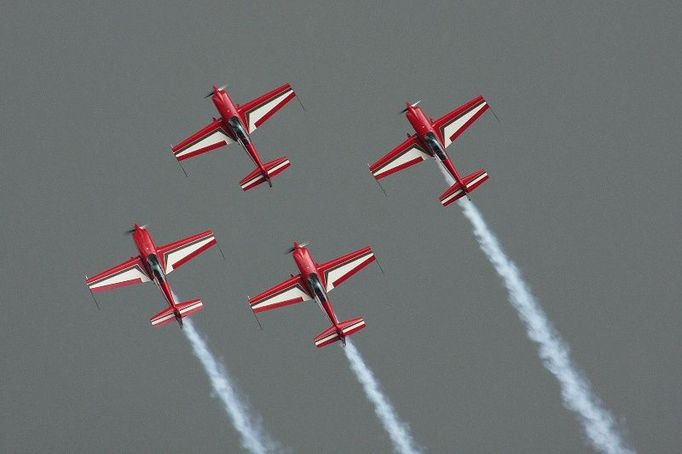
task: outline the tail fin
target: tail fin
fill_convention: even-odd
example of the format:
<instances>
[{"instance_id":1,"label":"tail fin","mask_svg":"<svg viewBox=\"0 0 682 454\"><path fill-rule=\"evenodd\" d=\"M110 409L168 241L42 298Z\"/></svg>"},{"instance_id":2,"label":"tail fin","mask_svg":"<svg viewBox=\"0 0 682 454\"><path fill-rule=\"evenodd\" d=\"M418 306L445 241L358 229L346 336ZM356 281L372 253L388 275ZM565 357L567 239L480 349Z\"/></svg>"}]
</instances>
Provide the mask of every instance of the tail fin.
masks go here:
<instances>
[{"instance_id":1,"label":"tail fin","mask_svg":"<svg viewBox=\"0 0 682 454\"><path fill-rule=\"evenodd\" d=\"M353 334L362 329L366 326L363 317L358 317L356 318L345 321L339 323L338 327L332 326L326 329L317 336L316 336L314 340L316 347L320 348L328 345Z\"/></svg>"},{"instance_id":2,"label":"tail fin","mask_svg":"<svg viewBox=\"0 0 682 454\"><path fill-rule=\"evenodd\" d=\"M488 179L488 175L486 171L481 169L466 176L462 179L463 187L458 183L456 183L451 186L440 196L441 205L446 206L452 203L468 193L471 192Z\"/></svg>"},{"instance_id":3,"label":"tail fin","mask_svg":"<svg viewBox=\"0 0 682 454\"><path fill-rule=\"evenodd\" d=\"M283 171L290 166L290 161L285 157L280 157L264 164L265 172L263 172L258 167L248 174L245 178L240 181L240 185L244 191L246 191L264 182L269 180Z\"/></svg>"},{"instance_id":4,"label":"tail fin","mask_svg":"<svg viewBox=\"0 0 682 454\"><path fill-rule=\"evenodd\" d=\"M154 315L150 320L152 326L157 327L165 325L173 321L178 320L179 323L182 318L187 317L203 309L203 304L200 298L176 304L176 307L169 307Z\"/></svg>"}]
</instances>

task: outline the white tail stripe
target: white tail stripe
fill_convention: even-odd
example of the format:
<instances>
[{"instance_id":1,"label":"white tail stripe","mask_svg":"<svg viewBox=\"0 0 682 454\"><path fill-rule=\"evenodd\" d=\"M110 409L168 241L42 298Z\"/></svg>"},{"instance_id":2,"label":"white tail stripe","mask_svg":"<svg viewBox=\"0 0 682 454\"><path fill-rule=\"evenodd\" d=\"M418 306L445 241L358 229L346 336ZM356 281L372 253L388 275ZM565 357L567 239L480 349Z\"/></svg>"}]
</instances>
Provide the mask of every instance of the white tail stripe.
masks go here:
<instances>
[{"instance_id":1,"label":"white tail stripe","mask_svg":"<svg viewBox=\"0 0 682 454\"><path fill-rule=\"evenodd\" d=\"M281 168L290 164L290 160L286 160L284 161L278 165L272 168L267 171L269 175L270 175Z\"/></svg>"},{"instance_id":2,"label":"white tail stripe","mask_svg":"<svg viewBox=\"0 0 682 454\"><path fill-rule=\"evenodd\" d=\"M172 312L168 314L161 317L156 318L151 320L151 323L153 326L164 322L176 316Z\"/></svg>"},{"instance_id":3,"label":"white tail stripe","mask_svg":"<svg viewBox=\"0 0 682 454\"><path fill-rule=\"evenodd\" d=\"M444 204L445 204L463 192L462 189L459 189L447 197L443 199L441 203Z\"/></svg>"},{"instance_id":4,"label":"white tail stripe","mask_svg":"<svg viewBox=\"0 0 682 454\"><path fill-rule=\"evenodd\" d=\"M202 304L201 300L190 306L183 308L180 311L181 314L183 314L194 309L198 307L203 307L203 302Z\"/></svg>"},{"instance_id":5,"label":"white tail stripe","mask_svg":"<svg viewBox=\"0 0 682 454\"><path fill-rule=\"evenodd\" d=\"M364 320L362 320L352 325L347 327L342 330L344 334L348 332L359 326L364 326L365 324Z\"/></svg>"},{"instance_id":6,"label":"white tail stripe","mask_svg":"<svg viewBox=\"0 0 682 454\"><path fill-rule=\"evenodd\" d=\"M473 180L467 184L467 188L471 187L472 186L479 181L484 178L488 176L489 175L485 172L478 177Z\"/></svg>"},{"instance_id":7,"label":"white tail stripe","mask_svg":"<svg viewBox=\"0 0 682 454\"><path fill-rule=\"evenodd\" d=\"M265 176L262 174L257 175L257 176L241 185L241 189L246 189L265 180ZM291 164L288 159L274 167L270 169L265 169L269 177L278 170Z\"/></svg>"},{"instance_id":8,"label":"white tail stripe","mask_svg":"<svg viewBox=\"0 0 682 454\"><path fill-rule=\"evenodd\" d=\"M263 175L258 175L258 176L241 185L242 189L245 189L250 187L266 179Z\"/></svg>"},{"instance_id":9,"label":"white tail stripe","mask_svg":"<svg viewBox=\"0 0 682 454\"><path fill-rule=\"evenodd\" d=\"M338 333L334 332L334 333L324 338L320 339L315 342L316 345L319 345L326 342L330 340L339 338Z\"/></svg>"}]
</instances>

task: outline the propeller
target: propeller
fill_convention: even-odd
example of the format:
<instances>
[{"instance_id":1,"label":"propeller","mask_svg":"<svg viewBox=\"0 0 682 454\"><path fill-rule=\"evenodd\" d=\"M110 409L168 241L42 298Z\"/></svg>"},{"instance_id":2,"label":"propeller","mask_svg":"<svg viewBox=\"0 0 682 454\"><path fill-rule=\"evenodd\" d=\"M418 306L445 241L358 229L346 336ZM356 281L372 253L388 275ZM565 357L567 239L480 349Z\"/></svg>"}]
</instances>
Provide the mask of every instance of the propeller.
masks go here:
<instances>
[{"instance_id":1,"label":"propeller","mask_svg":"<svg viewBox=\"0 0 682 454\"><path fill-rule=\"evenodd\" d=\"M285 254L289 254L299 248L305 247L310 244L307 242L300 243L294 242L294 245L286 250Z\"/></svg>"},{"instance_id":2,"label":"propeller","mask_svg":"<svg viewBox=\"0 0 682 454\"><path fill-rule=\"evenodd\" d=\"M418 106L422 100L421 99L417 101L409 105L414 108ZM405 108L401 110L399 114L404 114L408 109L406 106Z\"/></svg>"},{"instance_id":3,"label":"propeller","mask_svg":"<svg viewBox=\"0 0 682 454\"><path fill-rule=\"evenodd\" d=\"M227 85L223 85L219 87L215 87L203 98L208 98L214 95L215 91L220 91L225 89Z\"/></svg>"},{"instance_id":4,"label":"propeller","mask_svg":"<svg viewBox=\"0 0 682 454\"><path fill-rule=\"evenodd\" d=\"M136 224L133 228L126 231L126 232L124 233L129 235L135 232L136 228L140 228L143 229L147 228L147 226L146 224L141 226L139 226Z\"/></svg>"}]
</instances>

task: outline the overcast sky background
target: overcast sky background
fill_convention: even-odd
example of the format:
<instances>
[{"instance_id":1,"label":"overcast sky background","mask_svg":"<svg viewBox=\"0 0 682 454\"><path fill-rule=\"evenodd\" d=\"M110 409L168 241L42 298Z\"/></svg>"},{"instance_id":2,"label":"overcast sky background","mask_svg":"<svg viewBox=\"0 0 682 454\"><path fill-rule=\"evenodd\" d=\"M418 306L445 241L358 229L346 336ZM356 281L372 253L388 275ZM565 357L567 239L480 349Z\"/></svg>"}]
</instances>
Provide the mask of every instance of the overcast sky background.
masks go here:
<instances>
[{"instance_id":1,"label":"overcast sky background","mask_svg":"<svg viewBox=\"0 0 682 454\"><path fill-rule=\"evenodd\" d=\"M446 187L433 161L385 179L386 198L365 167L398 144L411 129L399 112L405 102L420 99L427 115L436 118L480 93L487 98L502 121L485 114L448 150L462 173L485 167L491 179L472 196L594 386L595 391L621 423L626 437L639 452L676 453L682 444L680 260L682 112L680 2L439 2L418 7L414 2L165 2L33 2L4 2L0 19L0 122L2 129L0 303L0 452L235 452L240 442L177 326L151 329L148 319L165 306L154 285L123 288L100 296L101 312L92 303L82 279L127 259L136 250L124 231L135 222L147 224L159 245L212 227L228 260L211 250L169 277L181 298L202 297L206 309L192 317L274 437L297 452L390 451L390 444L338 346L315 350L311 339L328 325L315 305L301 305L262 315L259 332L245 299L285 279L296 266L283 252L294 240L309 242L318 262L372 244L386 274L373 265L330 294L340 319L364 315L368 327L353 338L418 442L430 452L590 453L576 417L561 406L558 384L542 366L493 269L478 248L458 207L441 208L437 198ZM234 100L241 104L285 82L292 82L307 110L292 102L253 135L264 160L287 154L293 166L274 180L274 185L243 193L237 184L253 167L242 150L234 146L187 162L185 179L168 149L217 115L210 101L202 99L212 84L226 84Z\"/></svg>"}]
</instances>

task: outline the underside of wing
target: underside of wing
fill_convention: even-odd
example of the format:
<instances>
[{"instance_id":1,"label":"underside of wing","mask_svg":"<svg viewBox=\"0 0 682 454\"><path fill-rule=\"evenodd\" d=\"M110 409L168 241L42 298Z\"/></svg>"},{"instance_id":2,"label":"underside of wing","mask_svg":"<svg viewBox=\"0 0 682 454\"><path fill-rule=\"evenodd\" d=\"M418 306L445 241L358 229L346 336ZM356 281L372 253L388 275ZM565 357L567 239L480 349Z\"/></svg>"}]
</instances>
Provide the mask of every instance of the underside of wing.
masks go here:
<instances>
[{"instance_id":1,"label":"underside of wing","mask_svg":"<svg viewBox=\"0 0 682 454\"><path fill-rule=\"evenodd\" d=\"M296 96L294 91L289 84L285 84L273 90L238 107L240 115L248 128L248 132L251 133L259 127Z\"/></svg>"},{"instance_id":2,"label":"underside of wing","mask_svg":"<svg viewBox=\"0 0 682 454\"><path fill-rule=\"evenodd\" d=\"M438 119L433 124L435 128L439 133L444 146L446 148L460 135L477 119L487 110L489 106L482 96L478 96Z\"/></svg>"},{"instance_id":3,"label":"underside of wing","mask_svg":"<svg viewBox=\"0 0 682 454\"><path fill-rule=\"evenodd\" d=\"M150 280L139 257L134 257L118 265L100 273L92 277L86 279L86 284L92 292L102 292L116 288L150 281Z\"/></svg>"},{"instance_id":4,"label":"underside of wing","mask_svg":"<svg viewBox=\"0 0 682 454\"><path fill-rule=\"evenodd\" d=\"M370 246L358 250L344 255L329 261L319 266L318 268L325 278L326 284L326 290L329 291L336 287L368 265L376 259Z\"/></svg>"},{"instance_id":5,"label":"underside of wing","mask_svg":"<svg viewBox=\"0 0 682 454\"><path fill-rule=\"evenodd\" d=\"M206 231L174 242L158 248L159 251L163 258L163 262L165 265L165 273L167 274L178 268L182 265L213 246L217 244L214 234L210 229Z\"/></svg>"},{"instance_id":6,"label":"underside of wing","mask_svg":"<svg viewBox=\"0 0 682 454\"><path fill-rule=\"evenodd\" d=\"M409 137L394 149L374 163L370 165L370 171L377 180L421 162L430 157L424 150L415 135Z\"/></svg>"},{"instance_id":7,"label":"underside of wing","mask_svg":"<svg viewBox=\"0 0 682 454\"><path fill-rule=\"evenodd\" d=\"M194 157L201 154L209 152L233 142L232 138L224 128L221 120L215 118L212 122L189 137L171 148L176 158L180 161Z\"/></svg>"},{"instance_id":8,"label":"underside of wing","mask_svg":"<svg viewBox=\"0 0 682 454\"><path fill-rule=\"evenodd\" d=\"M312 299L306 290L300 275L296 275L287 280L256 296L249 298L249 304L254 312L260 312L275 309L289 305L307 301Z\"/></svg>"}]
</instances>

